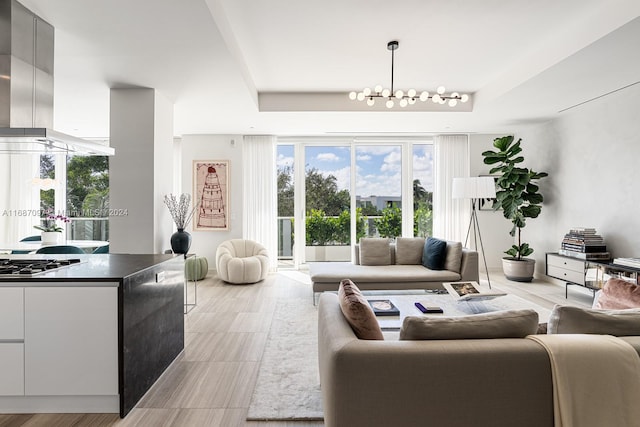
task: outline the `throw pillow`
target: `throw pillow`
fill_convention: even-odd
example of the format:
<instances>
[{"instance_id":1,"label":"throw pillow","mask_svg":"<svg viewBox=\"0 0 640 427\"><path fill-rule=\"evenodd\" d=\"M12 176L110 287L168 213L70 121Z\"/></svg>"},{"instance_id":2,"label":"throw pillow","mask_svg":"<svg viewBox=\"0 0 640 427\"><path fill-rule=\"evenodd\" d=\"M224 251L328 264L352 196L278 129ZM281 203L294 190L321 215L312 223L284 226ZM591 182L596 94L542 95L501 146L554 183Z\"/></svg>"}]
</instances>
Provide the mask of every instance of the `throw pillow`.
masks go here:
<instances>
[{"instance_id":1,"label":"throw pillow","mask_svg":"<svg viewBox=\"0 0 640 427\"><path fill-rule=\"evenodd\" d=\"M535 334L538 328L538 313L530 308L521 310L509 310L458 317L443 317L407 316L403 322L400 332L400 340L433 340L466 339L521 338L531 334Z\"/></svg>"},{"instance_id":2,"label":"throw pillow","mask_svg":"<svg viewBox=\"0 0 640 427\"><path fill-rule=\"evenodd\" d=\"M384 340L382 332L372 309L357 286L350 279L345 279L341 281L338 292L339 302L343 315L359 339L370 340Z\"/></svg>"},{"instance_id":3,"label":"throw pillow","mask_svg":"<svg viewBox=\"0 0 640 427\"><path fill-rule=\"evenodd\" d=\"M411 265L417 265L421 264L425 240L426 239L420 237L408 238L398 237L396 240L396 264Z\"/></svg>"},{"instance_id":4,"label":"throw pillow","mask_svg":"<svg viewBox=\"0 0 640 427\"><path fill-rule=\"evenodd\" d=\"M447 241L431 237L428 237L425 242L422 260L422 265L432 270L443 270L445 263Z\"/></svg>"},{"instance_id":5,"label":"throw pillow","mask_svg":"<svg viewBox=\"0 0 640 427\"><path fill-rule=\"evenodd\" d=\"M458 273L460 273L462 260L462 244L459 242L453 242L447 241L444 268L446 270Z\"/></svg>"},{"instance_id":6,"label":"throw pillow","mask_svg":"<svg viewBox=\"0 0 640 427\"><path fill-rule=\"evenodd\" d=\"M550 314L548 325L548 334L600 334L618 336L633 336L640 335L640 309L612 310L606 310L590 309L568 306L556 305Z\"/></svg>"},{"instance_id":7,"label":"throw pillow","mask_svg":"<svg viewBox=\"0 0 640 427\"><path fill-rule=\"evenodd\" d=\"M380 265L391 265L391 247L389 244L389 239L385 238L360 238L360 264L373 266Z\"/></svg>"},{"instance_id":8,"label":"throw pillow","mask_svg":"<svg viewBox=\"0 0 640 427\"><path fill-rule=\"evenodd\" d=\"M621 309L640 308L640 286L621 279L611 278L605 283L601 292L593 308L604 309Z\"/></svg>"}]
</instances>

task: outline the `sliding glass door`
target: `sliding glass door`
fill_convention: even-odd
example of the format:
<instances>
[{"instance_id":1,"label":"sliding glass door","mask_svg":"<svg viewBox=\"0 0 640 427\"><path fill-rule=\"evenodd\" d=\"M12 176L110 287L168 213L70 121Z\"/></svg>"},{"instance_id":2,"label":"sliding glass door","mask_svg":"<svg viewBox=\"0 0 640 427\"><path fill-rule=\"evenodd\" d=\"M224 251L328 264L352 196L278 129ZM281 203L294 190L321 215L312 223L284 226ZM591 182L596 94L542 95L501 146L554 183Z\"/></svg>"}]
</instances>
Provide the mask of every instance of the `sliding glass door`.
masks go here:
<instances>
[{"instance_id":1,"label":"sliding glass door","mask_svg":"<svg viewBox=\"0 0 640 427\"><path fill-rule=\"evenodd\" d=\"M356 208L361 217L362 229L361 236L395 238L402 235L402 147L398 145L382 144L378 145L355 145L356 183Z\"/></svg>"},{"instance_id":2,"label":"sliding glass door","mask_svg":"<svg viewBox=\"0 0 640 427\"><path fill-rule=\"evenodd\" d=\"M356 138L324 139L288 138L278 144L278 201L279 265L295 267L303 262L322 261L351 261L353 246L363 237L384 237L393 239L399 236L424 236L432 234L433 152L431 140L405 138L378 140L371 138L365 141Z\"/></svg>"}]
</instances>

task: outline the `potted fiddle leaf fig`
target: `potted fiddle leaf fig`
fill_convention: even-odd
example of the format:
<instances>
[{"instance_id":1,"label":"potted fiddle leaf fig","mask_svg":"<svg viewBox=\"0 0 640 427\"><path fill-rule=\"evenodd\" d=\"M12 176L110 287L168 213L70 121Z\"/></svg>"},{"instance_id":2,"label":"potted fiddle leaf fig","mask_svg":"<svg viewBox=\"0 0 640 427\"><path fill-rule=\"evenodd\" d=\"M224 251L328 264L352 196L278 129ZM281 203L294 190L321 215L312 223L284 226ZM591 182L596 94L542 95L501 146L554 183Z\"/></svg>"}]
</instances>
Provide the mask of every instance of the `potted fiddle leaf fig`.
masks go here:
<instances>
[{"instance_id":1,"label":"potted fiddle leaf fig","mask_svg":"<svg viewBox=\"0 0 640 427\"><path fill-rule=\"evenodd\" d=\"M549 175L545 172L536 172L528 168L518 166L525 160L521 154L521 138L514 142L514 136L506 136L495 139L493 145L497 150L489 150L482 153L484 163L493 166L489 173L497 177L496 199L493 206L495 210L502 209L504 217L512 222L513 226L509 234L516 238L516 243L504 253L509 256L503 258L503 271L508 280L524 282L531 282L535 268L535 259L526 258L534 252L528 243L522 242L521 233L526 224L526 218L537 218L541 211L541 206L543 198L539 191L538 180Z\"/></svg>"}]
</instances>

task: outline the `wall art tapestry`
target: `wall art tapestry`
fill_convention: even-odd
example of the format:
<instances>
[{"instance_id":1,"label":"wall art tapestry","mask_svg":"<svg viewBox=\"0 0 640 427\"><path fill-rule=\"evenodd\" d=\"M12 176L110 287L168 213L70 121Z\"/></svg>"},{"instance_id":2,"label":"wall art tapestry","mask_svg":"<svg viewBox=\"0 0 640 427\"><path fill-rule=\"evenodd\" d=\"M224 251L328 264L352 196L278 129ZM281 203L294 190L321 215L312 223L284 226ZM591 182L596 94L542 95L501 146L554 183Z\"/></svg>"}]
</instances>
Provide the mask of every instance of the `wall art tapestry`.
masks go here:
<instances>
[{"instance_id":1,"label":"wall art tapestry","mask_svg":"<svg viewBox=\"0 0 640 427\"><path fill-rule=\"evenodd\" d=\"M229 229L229 160L193 160L193 197L194 203L198 203L197 209L194 215L193 231L221 231Z\"/></svg>"}]
</instances>

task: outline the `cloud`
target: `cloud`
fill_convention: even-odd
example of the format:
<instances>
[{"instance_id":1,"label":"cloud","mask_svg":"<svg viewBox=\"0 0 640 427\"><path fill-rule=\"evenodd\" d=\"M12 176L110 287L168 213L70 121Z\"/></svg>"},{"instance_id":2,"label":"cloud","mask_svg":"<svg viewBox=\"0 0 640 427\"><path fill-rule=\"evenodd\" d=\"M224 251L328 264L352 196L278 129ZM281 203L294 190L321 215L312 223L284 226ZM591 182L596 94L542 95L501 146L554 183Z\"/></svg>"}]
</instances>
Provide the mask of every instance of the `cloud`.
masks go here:
<instances>
[{"instance_id":1,"label":"cloud","mask_svg":"<svg viewBox=\"0 0 640 427\"><path fill-rule=\"evenodd\" d=\"M341 160L339 156L338 156L334 153L330 152L327 152L323 153L319 153L316 157L317 160L322 161L333 162L337 162Z\"/></svg>"},{"instance_id":2,"label":"cloud","mask_svg":"<svg viewBox=\"0 0 640 427\"><path fill-rule=\"evenodd\" d=\"M290 167L293 166L294 161L293 157L282 155L284 154L280 154L277 156L276 163L278 168Z\"/></svg>"}]
</instances>

